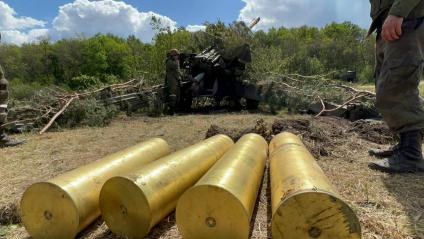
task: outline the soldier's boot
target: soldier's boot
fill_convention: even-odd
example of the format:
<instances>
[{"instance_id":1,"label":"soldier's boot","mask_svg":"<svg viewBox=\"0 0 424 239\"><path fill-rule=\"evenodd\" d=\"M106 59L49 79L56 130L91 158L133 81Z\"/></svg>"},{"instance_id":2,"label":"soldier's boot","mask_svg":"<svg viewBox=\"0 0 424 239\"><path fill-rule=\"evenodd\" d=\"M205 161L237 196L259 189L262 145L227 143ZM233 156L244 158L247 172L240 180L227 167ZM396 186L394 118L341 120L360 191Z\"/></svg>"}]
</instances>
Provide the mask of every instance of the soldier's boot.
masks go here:
<instances>
[{"instance_id":1,"label":"soldier's boot","mask_svg":"<svg viewBox=\"0 0 424 239\"><path fill-rule=\"evenodd\" d=\"M398 144L387 149L383 149L375 148L370 149L368 152L370 156L381 157L381 158L385 157L389 157L393 155L399 148L400 143L398 143Z\"/></svg>"},{"instance_id":2,"label":"soldier's boot","mask_svg":"<svg viewBox=\"0 0 424 239\"><path fill-rule=\"evenodd\" d=\"M411 131L411 132L400 133L401 140L397 150L396 150L392 156L370 163L370 168L390 173L403 173L424 172L424 161L422 153L422 135L421 131Z\"/></svg>"},{"instance_id":3,"label":"soldier's boot","mask_svg":"<svg viewBox=\"0 0 424 239\"><path fill-rule=\"evenodd\" d=\"M4 131L0 129L0 148L8 147L12 147L20 145L25 143L25 141L23 140L14 139L9 137Z\"/></svg>"}]
</instances>

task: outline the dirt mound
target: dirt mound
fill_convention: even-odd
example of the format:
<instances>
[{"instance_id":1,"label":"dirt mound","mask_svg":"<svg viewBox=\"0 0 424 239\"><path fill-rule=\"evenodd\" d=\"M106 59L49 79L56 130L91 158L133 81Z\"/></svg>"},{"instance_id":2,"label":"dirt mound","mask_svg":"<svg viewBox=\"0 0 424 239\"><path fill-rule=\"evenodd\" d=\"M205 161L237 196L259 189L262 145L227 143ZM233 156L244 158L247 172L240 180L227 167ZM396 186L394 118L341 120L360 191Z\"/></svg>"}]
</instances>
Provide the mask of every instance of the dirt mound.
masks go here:
<instances>
[{"instance_id":1,"label":"dirt mound","mask_svg":"<svg viewBox=\"0 0 424 239\"><path fill-rule=\"evenodd\" d=\"M11 204L4 206L0 207L0 225L5 225L16 224L20 223L20 219L17 206L16 204Z\"/></svg>"},{"instance_id":2,"label":"dirt mound","mask_svg":"<svg viewBox=\"0 0 424 239\"><path fill-rule=\"evenodd\" d=\"M272 139L272 134L270 130L269 131L269 127L263 119L258 119L255 126L239 129L241 128L224 128L220 126L216 125L211 125L206 134L205 138L209 138L216 135L220 134L224 134L228 136L234 140L235 142L240 139L243 135L250 133L255 133L260 135L265 138L268 142Z\"/></svg>"},{"instance_id":3,"label":"dirt mound","mask_svg":"<svg viewBox=\"0 0 424 239\"><path fill-rule=\"evenodd\" d=\"M276 135L282 132L289 132L300 135L300 136L314 140L327 141L331 138L336 138L343 135L347 130L349 122L346 120L339 118L326 117L322 117L317 119L297 120L277 120L273 122L272 129L272 134Z\"/></svg>"},{"instance_id":4,"label":"dirt mound","mask_svg":"<svg viewBox=\"0 0 424 239\"><path fill-rule=\"evenodd\" d=\"M310 122L310 120L275 120L273 124L272 125L272 135L276 135L282 132L290 132L296 134L302 134L305 132L309 132Z\"/></svg>"},{"instance_id":5,"label":"dirt mound","mask_svg":"<svg viewBox=\"0 0 424 239\"><path fill-rule=\"evenodd\" d=\"M387 144L392 143L394 142L396 138L395 136L386 125L386 124L381 121L371 120L359 120L352 123L351 124L349 132L354 132L358 134L361 138L378 144Z\"/></svg>"},{"instance_id":6,"label":"dirt mound","mask_svg":"<svg viewBox=\"0 0 424 239\"><path fill-rule=\"evenodd\" d=\"M307 147L316 158L323 156L330 156L332 148L339 144L347 129L348 121L338 118L322 117L317 119L297 120L275 120L272 126L273 136L286 131L299 135L302 139Z\"/></svg>"},{"instance_id":7,"label":"dirt mound","mask_svg":"<svg viewBox=\"0 0 424 239\"><path fill-rule=\"evenodd\" d=\"M259 119L255 126L244 128L233 128L229 129L216 125L212 125L207 132L206 138L219 134L225 134L229 136L235 141L242 137L245 133L256 133L261 135L269 141L276 135L282 132L290 132L300 136L307 147L316 158L323 156L334 156L334 149L338 146L349 145L350 148L356 148L357 141L350 139L355 134L361 138L379 144L386 144L394 141L393 136L388 128L384 124L379 121L362 120L351 123L350 121L341 118L333 117L321 117L319 118L295 119L285 120L281 119L275 120L270 127L263 119Z\"/></svg>"}]
</instances>

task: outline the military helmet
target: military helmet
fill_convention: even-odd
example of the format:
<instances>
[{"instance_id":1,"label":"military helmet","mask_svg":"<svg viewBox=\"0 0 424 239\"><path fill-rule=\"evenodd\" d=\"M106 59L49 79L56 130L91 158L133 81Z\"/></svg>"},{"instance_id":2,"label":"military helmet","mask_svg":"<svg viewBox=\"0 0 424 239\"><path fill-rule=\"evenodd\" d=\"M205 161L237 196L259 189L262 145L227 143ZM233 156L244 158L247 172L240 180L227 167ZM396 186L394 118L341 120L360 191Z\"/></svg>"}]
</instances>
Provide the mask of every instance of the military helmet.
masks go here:
<instances>
[{"instance_id":1,"label":"military helmet","mask_svg":"<svg viewBox=\"0 0 424 239\"><path fill-rule=\"evenodd\" d=\"M169 53L172 57L173 56L180 55L180 53L178 49L171 49Z\"/></svg>"}]
</instances>

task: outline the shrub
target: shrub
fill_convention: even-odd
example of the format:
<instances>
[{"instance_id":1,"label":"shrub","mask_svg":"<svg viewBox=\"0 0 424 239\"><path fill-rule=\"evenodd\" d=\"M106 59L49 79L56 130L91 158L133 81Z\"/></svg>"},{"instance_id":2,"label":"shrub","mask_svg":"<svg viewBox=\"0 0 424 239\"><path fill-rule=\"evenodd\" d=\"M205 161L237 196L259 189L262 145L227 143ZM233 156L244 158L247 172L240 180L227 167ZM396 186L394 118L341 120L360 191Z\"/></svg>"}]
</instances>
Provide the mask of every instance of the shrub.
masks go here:
<instances>
[{"instance_id":1,"label":"shrub","mask_svg":"<svg viewBox=\"0 0 424 239\"><path fill-rule=\"evenodd\" d=\"M74 127L83 126L100 127L108 125L117 114L118 112L117 108L113 105L105 105L94 98L87 98L87 99L75 101L71 104L61 117L58 119L57 124L58 127L63 127L70 128Z\"/></svg>"},{"instance_id":2,"label":"shrub","mask_svg":"<svg viewBox=\"0 0 424 239\"><path fill-rule=\"evenodd\" d=\"M71 89L76 90L83 90L91 88L96 86L100 86L102 83L99 78L93 76L81 75L80 76L72 78L72 79L68 84Z\"/></svg>"},{"instance_id":3,"label":"shrub","mask_svg":"<svg viewBox=\"0 0 424 239\"><path fill-rule=\"evenodd\" d=\"M373 82L374 76L374 70L372 66L371 65L367 65L360 71L358 77L358 81L361 83L366 83Z\"/></svg>"},{"instance_id":4,"label":"shrub","mask_svg":"<svg viewBox=\"0 0 424 239\"><path fill-rule=\"evenodd\" d=\"M43 87L40 83L37 82L25 83L20 79L14 79L9 82L9 88L10 98L12 99L19 100L23 100L31 98L31 96L33 96L35 92Z\"/></svg>"},{"instance_id":5,"label":"shrub","mask_svg":"<svg viewBox=\"0 0 424 239\"><path fill-rule=\"evenodd\" d=\"M116 84L120 82L118 77L114 75L104 75L102 78L103 82L109 85L114 84Z\"/></svg>"}]
</instances>

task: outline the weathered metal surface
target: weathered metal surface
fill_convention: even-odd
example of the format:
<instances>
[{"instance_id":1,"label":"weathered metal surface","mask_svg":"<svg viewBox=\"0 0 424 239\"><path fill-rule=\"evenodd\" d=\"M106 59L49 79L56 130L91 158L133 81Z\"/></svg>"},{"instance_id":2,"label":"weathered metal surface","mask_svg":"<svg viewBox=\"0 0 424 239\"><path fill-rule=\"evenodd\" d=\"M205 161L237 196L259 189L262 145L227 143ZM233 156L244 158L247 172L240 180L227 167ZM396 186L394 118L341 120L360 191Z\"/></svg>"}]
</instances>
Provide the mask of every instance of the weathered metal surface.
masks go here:
<instances>
[{"instance_id":1,"label":"weathered metal surface","mask_svg":"<svg viewBox=\"0 0 424 239\"><path fill-rule=\"evenodd\" d=\"M297 136L290 133L283 133L276 136L271 143L270 162L270 170L272 201L272 236L276 239L308 239L312 238L329 239L339 238L348 239L356 239L361 238L361 231L358 219L352 210L340 197L313 157Z\"/></svg>"},{"instance_id":2,"label":"weathered metal surface","mask_svg":"<svg viewBox=\"0 0 424 239\"><path fill-rule=\"evenodd\" d=\"M227 238L236 239L240 238L247 239L250 231L250 221L262 179L267 157L268 145L264 138L256 134L249 134L242 137L231 150L226 153L196 185L183 194L178 203L176 212L177 224L180 231L184 239L211 238Z\"/></svg>"},{"instance_id":3,"label":"weathered metal surface","mask_svg":"<svg viewBox=\"0 0 424 239\"><path fill-rule=\"evenodd\" d=\"M66 239L74 238L78 232L83 229L100 216L99 201L99 194L104 182L114 176L121 175L147 164L170 153L170 148L164 140L156 138L142 143L111 155L103 159L66 173L46 182L37 183L28 188L24 194L20 206L22 221L29 234L35 239Z\"/></svg>"},{"instance_id":4,"label":"weathered metal surface","mask_svg":"<svg viewBox=\"0 0 424 239\"><path fill-rule=\"evenodd\" d=\"M175 209L178 199L187 189L195 184L215 163L222 155L232 147L234 143L228 136L222 135L217 135L192 146L181 150L147 165L147 166L124 177L115 177L107 181L103 187L100 194L100 207L102 212L102 216L111 230L115 234L129 238L144 238L150 230L156 224Z\"/></svg>"}]
</instances>

